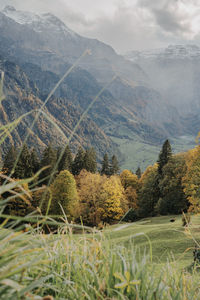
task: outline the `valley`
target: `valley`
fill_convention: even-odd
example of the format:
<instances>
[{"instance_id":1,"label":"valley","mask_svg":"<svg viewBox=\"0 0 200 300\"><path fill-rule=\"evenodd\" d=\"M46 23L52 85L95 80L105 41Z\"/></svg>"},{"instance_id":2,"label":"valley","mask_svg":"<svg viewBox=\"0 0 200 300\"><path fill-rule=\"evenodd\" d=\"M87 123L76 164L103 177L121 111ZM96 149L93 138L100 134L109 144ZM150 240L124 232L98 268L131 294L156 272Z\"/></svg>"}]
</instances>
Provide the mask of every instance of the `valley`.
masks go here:
<instances>
[{"instance_id":1,"label":"valley","mask_svg":"<svg viewBox=\"0 0 200 300\"><path fill-rule=\"evenodd\" d=\"M78 140L71 148L75 149L80 142L83 147L96 147L99 161L105 152L117 154L123 167L127 166L134 171L140 165L143 169L150 163L155 162L158 152L164 140L169 138L172 144L174 152L187 150L192 147L199 130L199 121L198 112L200 108L198 79L200 75L198 66L200 62L199 50L198 46L170 46L166 49L153 50L148 52L131 52L125 56L119 55L109 46L97 40L85 38L69 29L61 20L51 14L36 14L24 11L19 11L9 5L0 12L0 39L1 71L10 72L10 66L9 62L13 62L21 71L15 74L15 80L19 81L27 96L30 92L43 101L50 91L61 77L82 54L88 48L90 53L79 60L78 65L62 84L53 97L57 101L56 108L51 100L46 108L53 116L60 127L67 126L71 131L80 116L103 87L116 75L116 79L110 84L88 112L88 117L97 129L102 144L96 141L93 134L89 134L85 142L83 130L79 129ZM69 125L63 114L58 113L63 109L68 113L69 105L74 108L73 121ZM34 90L32 91L20 81L20 72L24 73ZM20 144L23 139L24 131L20 128L17 132L18 138L12 140ZM47 136L39 136L40 146L47 144L51 134ZM179 137L184 136L190 136L190 144ZM36 128L34 139L38 140L38 132ZM23 112L27 111L32 108L27 105ZM8 61L6 68L3 61ZM64 144L62 137L59 143ZM64 130L69 137L69 131Z\"/></svg>"}]
</instances>

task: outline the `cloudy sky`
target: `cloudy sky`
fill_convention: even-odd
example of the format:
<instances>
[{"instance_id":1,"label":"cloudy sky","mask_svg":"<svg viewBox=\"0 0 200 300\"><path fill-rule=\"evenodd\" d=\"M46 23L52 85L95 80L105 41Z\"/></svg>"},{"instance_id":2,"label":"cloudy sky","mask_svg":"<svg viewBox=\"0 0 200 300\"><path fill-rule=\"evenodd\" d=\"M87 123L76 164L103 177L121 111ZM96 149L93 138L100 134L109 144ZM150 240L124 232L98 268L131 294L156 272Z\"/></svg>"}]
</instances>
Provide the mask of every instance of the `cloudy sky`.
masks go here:
<instances>
[{"instance_id":1,"label":"cloudy sky","mask_svg":"<svg viewBox=\"0 0 200 300\"><path fill-rule=\"evenodd\" d=\"M97 38L102 41L114 47L117 52L122 53L132 50L151 49L166 46L170 44L191 43L200 45L200 0L99 0L7 0L0 0L0 9L9 4L14 5L17 9L34 11L39 12L52 12L58 16L72 29L82 35L93 38Z\"/></svg>"}]
</instances>

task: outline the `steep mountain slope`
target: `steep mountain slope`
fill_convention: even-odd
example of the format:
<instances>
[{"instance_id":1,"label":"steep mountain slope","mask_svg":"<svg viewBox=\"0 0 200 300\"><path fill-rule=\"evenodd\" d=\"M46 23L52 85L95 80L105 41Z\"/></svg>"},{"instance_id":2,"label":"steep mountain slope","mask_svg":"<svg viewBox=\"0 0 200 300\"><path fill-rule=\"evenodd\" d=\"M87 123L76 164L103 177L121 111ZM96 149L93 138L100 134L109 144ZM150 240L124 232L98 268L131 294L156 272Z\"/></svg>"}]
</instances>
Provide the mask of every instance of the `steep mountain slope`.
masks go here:
<instances>
[{"instance_id":1,"label":"steep mountain slope","mask_svg":"<svg viewBox=\"0 0 200 300\"><path fill-rule=\"evenodd\" d=\"M30 62L38 65L44 69L52 71L62 75L66 71L68 63L72 63L87 49L91 49L91 55L84 57L78 65L87 70L97 79L100 84L104 84L109 82L115 73L119 77L109 88L114 97L117 100L113 108L115 112L117 106L119 114L126 119L128 119L129 127L136 127L136 134L142 126L147 127L152 134L148 134L142 133L149 142L161 142L169 133L165 123L174 124L174 119L169 112L166 115L166 110L170 112L174 109L163 104L162 96L147 87L143 88L148 77L138 65L126 60L121 56L117 55L112 48L96 40L84 38L73 32L61 21L51 14L36 15L32 13L17 11L12 7L6 7L0 14L0 27L1 51L19 63ZM151 115L156 111L156 122L154 122L155 118ZM159 103L159 109L156 109L156 103ZM100 113L98 109L96 116ZM129 124L134 122L134 126ZM106 113L104 117L106 120Z\"/></svg>"},{"instance_id":2,"label":"steep mountain slope","mask_svg":"<svg viewBox=\"0 0 200 300\"><path fill-rule=\"evenodd\" d=\"M35 146L39 151L50 141L57 146L66 144L67 140L80 117L82 110L75 107L67 98L57 97L53 96L49 101L44 110L45 114L41 114L32 131L30 133L30 128L36 113L36 111L22 119L16 128L11 133L3 144L3 150L5 150L10 142L18 146L20 145L29 131L30 135L28 142L30 146ZM5 72L4 88L5 100L3 100L0 109L0 124L5 125L15 120L27 112L39 110L43 103L41 97L41 92L37 86L19 66L4 59L0 58L0 70ZM94 146L98 153L98 158L102 157L103 153L106 151L110 153L117 152L116 146L114 144L95 123L86 117L82 122L75 135L72 141L71 146L74 151L78 146L89 147ZM53 122L62 129L63 133L66 135L66 139L60 134L56 127L52 122Z\"/></svg>"},{"instance_id":3,"label":"steep mountain slope","mask_svg":"<svg viewBox=\"0 0 200 300\"><path fill-rule=\"evenodd\" d=\"M29 61L35 63L39 61L42 66L52 71L63 72L62 65L58 65L58 60L70 63L73 63L85 50L90 49L90 55L81 60L79 64L81 67L87 70L92 74L102 83L109 81L116 72L120 75L124 76L131 81L143 81L145 77L145 74L139 66L126 60L121 56L116 54L114 50L109 46L97 40L85 38L77 34L71 30L60 20L55 16L48 13L39 15L28 12L16 11L14 7L6 6L0 15L0 19L1 35L12 39L12 54L20 59L19 51L24 53L22 54L29 58ZM15 27L13 27L13 22L15 22Z\"/></svg>"}]
</instances>

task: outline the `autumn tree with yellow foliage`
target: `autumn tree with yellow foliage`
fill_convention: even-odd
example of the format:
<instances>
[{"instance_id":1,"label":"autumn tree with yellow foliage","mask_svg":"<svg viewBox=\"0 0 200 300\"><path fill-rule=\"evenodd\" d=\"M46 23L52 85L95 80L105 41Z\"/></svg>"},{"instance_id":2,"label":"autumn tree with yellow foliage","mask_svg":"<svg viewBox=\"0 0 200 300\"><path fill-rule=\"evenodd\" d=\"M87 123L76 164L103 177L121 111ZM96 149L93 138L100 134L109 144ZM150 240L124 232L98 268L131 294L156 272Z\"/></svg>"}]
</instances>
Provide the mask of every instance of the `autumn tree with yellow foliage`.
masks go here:
<instances>
[{"instance_id":1,"label":"autumn tree with yellow foliage","mask_svg":"<svg viewBox=\"0 0 200 300\"><path fill-rule=\"evenodd\" d=\"M85 170L82 170L76 179L77 181L78 192L80 200L80 214L84 224L96 226L101 222L102 215L103 211L101 207L100 206L100 196L103 184L107 179L107 177L106 176L102 176L98 174L91 173Z\"/></svg>"},{"instance_id":2,"label":"autumn tree with yellow foliage","mask_svg":"<svg viewBox=\"0 0 200 300\"><path fill-rule=\"evenodd\" d=\"M183 179L183 181L184 191L191 206L190 207L190 211L193 211L199 213L200 211L200 144L193 149L187 152L186 159L186 174Z\"/></svg>"},{"instance_id":3,"label":"autumn tree with yellow foliage","mask_svg":"<svg viewBox=\"0 0 200 300\"><path fill-rule=\"evenodd\" d=\"M62 171L58 174L50 188L52 193L52 201L50 209L50 213L51 212L56 215L63 215L63 211L69 217L77 217L78 209L78 195L76 186L76 182L73 176L68 170L63 170L65 171Z\"/></svg>"},{"instance_id":4,"label":"autumn tree with yellow foliage","mask_svg":"<svg viewBox=\"0 0 200 300\"><path fill-rule=\"evenodd\" d=\"M77 178L78 193L79 193L81 212L81 217L84 223L97 226L100 222L104 222L111 223L114 221L118 220L123 216L127 209L127 203L123 187L120 180L118 176L114 176L108 177L104 175L102 176L99 174L94 174L90 173L83 169Z\"/></svg>"},{"instance_id":5,"label":"autumn tree with yellow foliage","mask_svg":"<svg viewBox=\"0 0 200 300\"><path fill-rule=\"evenodd\" d=\"M124 215L128 208L127 201L124 193L124 189L118 176L111 176L110 178L106 178L108 179L103 183L100 198L101 207L103 211L102 215L103 221L107 222L111 223L110 222L118 220Z\"/></svg>"},{"instance_id":6,"label":"autumn tree with yellow foliage","mask_svg":"<svg viewBox=\"0 0 200 300\"><path fill-rule=\"evenodd\" d=\"M138 198L139 182L137 175L133 174L132 172L128 170L124 170L120 175L120 179L125 191L125 195L128 203L129 208L137 209L138 207L138 203L137 205Z\"/></svg>"}]
</instances>

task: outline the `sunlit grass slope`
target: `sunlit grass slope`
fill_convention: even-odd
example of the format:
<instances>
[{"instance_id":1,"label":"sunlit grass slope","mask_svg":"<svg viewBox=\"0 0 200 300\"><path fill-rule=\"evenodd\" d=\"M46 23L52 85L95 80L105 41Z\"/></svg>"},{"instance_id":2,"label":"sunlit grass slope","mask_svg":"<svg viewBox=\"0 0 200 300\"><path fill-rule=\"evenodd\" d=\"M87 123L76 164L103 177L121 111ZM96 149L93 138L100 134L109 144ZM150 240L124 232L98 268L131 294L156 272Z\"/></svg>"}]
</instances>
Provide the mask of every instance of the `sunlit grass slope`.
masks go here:
<instances>
[{"instance_id":1,"label":"sunlit grass slope","mask_svg":"<svg viewBox=\"0 0 200 300\"><path fill-rule=\"evenodd\" d=\"M114 225L107 228L101 232L94 231L89 233L88 228L83 228L83 233L72 234L73 229L61 229L55 234L44 235L40 228L29 227L26 232L0 228L0 299L11 300L15 299L34 300L54 299L58 300L65 299L92 299L112 299L165 300L200 299L199 278L199 273L185 267L192 265L192 249L185 251L195 245L188 231L181 226L181 216L176 216L174 224L170 222L171 216L140 220L139 222ZM191 231L193 238L198 238L200 227L199 217L192 217ZM53 298L43 298L49 294Z\"/></svg>"},{"instance_id":2,"label":"sunlit grass slope","mask_svg":"<svg viewBox=\"0 0 200 300\"><path fill-rule=\"evenodd\" d=\"M165 263L168 259L172 261L175 260L180 267L186 267L192 263L193 257L193 249L195 246L195 241L200 241L200 216L193 216L190 227L185 229L182 225L182 216L163 216L161 217L157 217L145 219L137 222L116 225L106 230L106 236L108 237L112 244L118 244L122 243L127 248L134 242L135 246L141 249L145 248L149 251L151 243L153 263L161 264ZM173 218L176 222L170 222Z\"/></svg>"},{"instance_id":3,"label":"sunlit grass slope","mask_svg":"<svg viewBox=\"0 0 200 300\"><path fill-rule=\"evenodd\" d=\"M136 135L132 135L132 139L120 139L112 136L112 140L118 145L120 150L123 155L123 160L120 165L121 169L130 169L135 172L139 165L143 171L147 166L152 165L157 161L159 153L161 149L162 145L155 145L144 142L140 137ZM187 151L195 146L195 136L185 136L169 139L172 146L173 153L177 153Z\"/></svg>"}]
</instances>

